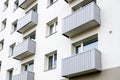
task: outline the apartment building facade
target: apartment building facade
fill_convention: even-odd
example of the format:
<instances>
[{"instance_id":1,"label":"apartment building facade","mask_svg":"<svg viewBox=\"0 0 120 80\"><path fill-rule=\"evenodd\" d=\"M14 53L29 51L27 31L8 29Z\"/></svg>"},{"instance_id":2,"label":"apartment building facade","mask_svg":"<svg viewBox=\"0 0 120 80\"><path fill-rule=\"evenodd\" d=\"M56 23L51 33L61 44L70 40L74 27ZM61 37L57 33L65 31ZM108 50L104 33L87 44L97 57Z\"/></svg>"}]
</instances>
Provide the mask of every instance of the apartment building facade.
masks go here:
<instances>
[{"instance_id":1,"label":"apartment building facade","mask_svg":"<svg viewBox=\"0 0 120 80\"><path fill-rule=\"evenodd\" d=\"M47 80L104 80L119 80L120 78L119 73L120 75L120 62L119 64L120 56L119 52L120 44L120 33L119 29L120 21L119 23L120 15L119 17L120 12L119 10L120 6L119 4L120 0L2 0L0 3L0 80L42 80L40 79Z\"/></svg>"}]
</instances>

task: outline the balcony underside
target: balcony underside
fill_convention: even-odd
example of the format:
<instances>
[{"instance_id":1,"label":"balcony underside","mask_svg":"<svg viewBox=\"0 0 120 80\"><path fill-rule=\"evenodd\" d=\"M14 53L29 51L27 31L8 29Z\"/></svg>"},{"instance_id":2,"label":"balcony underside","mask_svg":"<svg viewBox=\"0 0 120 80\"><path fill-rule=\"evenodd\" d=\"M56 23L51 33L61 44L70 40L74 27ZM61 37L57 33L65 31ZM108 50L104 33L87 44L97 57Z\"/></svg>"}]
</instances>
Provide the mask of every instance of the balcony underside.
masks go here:
<instances>
[{"instance_id":1,"label":"balcony underside","mask_svg":"<svg viewBox=\"0 0 120 80\"><path fill-rule=\"evenodd\" d=\"M19 0L19 7L23 8L24 9L28 8L34 1L37 1L35 0Z\"/></svg>"}]
</instances>

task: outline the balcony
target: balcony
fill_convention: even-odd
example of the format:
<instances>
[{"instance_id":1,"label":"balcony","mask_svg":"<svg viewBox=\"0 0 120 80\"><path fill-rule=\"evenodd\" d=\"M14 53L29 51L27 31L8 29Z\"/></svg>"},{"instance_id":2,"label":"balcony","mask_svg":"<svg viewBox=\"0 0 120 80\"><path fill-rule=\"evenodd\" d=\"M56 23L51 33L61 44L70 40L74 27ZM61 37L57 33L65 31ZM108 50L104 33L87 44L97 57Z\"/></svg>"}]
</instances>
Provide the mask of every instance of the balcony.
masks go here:
<instances>
[{"instance_id":1,"label":"balcony","mask_svg":"<svg viewBox=\"0 0 120 80\"><path fill-rule=\"evenodd\" d=\"M34 80L34 73L29 71L24 71L26 72L23 72L12 77L14 78L11 80Z\"/></svg>"},{"instance_id":2,"label":"balcony","mask_svg":"<svg viewBox=\"0 0 120 80\"><path fill-rule=\"evenodd\" d=\"M94 72L101 71L101 52L96 49L92 49L92 50L87 51L73 56L66 58L62 60L62 76L65 77L70 77L68 78L81 75L90 73Z\"/></svg>"},{"instance_id":3,"label":"balcony","mask_svg":"<svg viewBox=\"0 0 120 80\"><path fill-rule=\"evenodd\" d=\"M38 21L38 14L36 12L32 11L29 12L23 17L18 21L17 30L17 32L23 33L28 30L32 28L33 26L37 25Z\"/></svg>"},{"instance_id":4,"label":"balcony","mask_svg":"<svg viewBox=\"0 0 120 80\"><path fill-rule=\"evenodd\" d=\"M19 7L23 8L24 9L25 9L31 5L34 1L37 1L35 0L19 0Z\"/></svg>"},{"instance_id":5,"label":"balcony","mask_svg":"<svg viewBox=\"0 0 120 80\"><path fill-rule=\"evenodd\" d=\"M68 16L63 19L63 35L70 37L72 37L81 33L84 31L85 31L92 28L96 27L100 25L100 9L96 4L95 2L92 2L88 4L87 5L80 9Z\"/></svg>"},{"instance_id":6,"label":"balcony","mask_svg":"<svg viewBox=\"0 0 120 80\"><path fill-rule=\"evenodd\" d=\"M30 39L28 39L24 41L23 42L16 46L15 47L13 53L13 58L16 59L20 60L24 58L35 54L36 44L36 42Z\"/></svg>"}]
</instances>

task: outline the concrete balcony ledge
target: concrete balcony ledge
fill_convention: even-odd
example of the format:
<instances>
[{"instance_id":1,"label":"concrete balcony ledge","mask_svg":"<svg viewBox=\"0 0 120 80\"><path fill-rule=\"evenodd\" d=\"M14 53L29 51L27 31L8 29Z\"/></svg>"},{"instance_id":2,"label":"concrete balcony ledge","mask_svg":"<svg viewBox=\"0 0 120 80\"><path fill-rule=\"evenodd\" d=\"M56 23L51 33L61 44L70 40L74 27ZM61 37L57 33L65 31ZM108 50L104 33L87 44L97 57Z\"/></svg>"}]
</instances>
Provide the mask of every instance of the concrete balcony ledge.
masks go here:
<instances>
[{"instance_id":1,"label":"concrete balcony ledge","mask_svg":"<svg viewBox=\"0 0 120 80\"><path fill-rule=\"evenodd\" d=\"M19 0L19 7L23 8L24 9L25 9L31 5L29 4L31 4L35 1L37 0Z\"/></svg>"},{"instance_id":2,"label":"concrete balcony ledge","mask_svg":"<svg viewBox=\"0 0 120 80\"><path fill-rule=\"evenodd\" d=\"M26 71L23 72L19 74L15 75L14 75L12 80L34 80L34 72Z\"/></svg>"},{"instance_id":3,"label":"concrete balcony ledge","mask_svg":"<svg viewBox=\"0 0 120 80\"><path fill-rule=\"evenodd\" d=\"M38 16L37 12L36 12L32 10L29 12L23 17L19 20L18 21L17 28L17 32L23 33L28 30L32 28L33 26L37 25L38 21Z\"/></svg>"},{"instance_id":4,"label":"concrete balcony ledge","mask_svg":"<svg viewBox=\"0 0 120 80\"><path fill-rule=\"evenodd\" d=\"M73 56L66 58L62 60L62 76L65 77L72 77L81 75L90 73L98 71L101 71L101 65L102 67L101 60L101 52L96 49L92 49L92 50L87 51Z\"/></svg>"},{"instance_id":5,"label":"concrete balcony ledge","mask_svg":"<svg viewBox=\"0 0 120 80\"><path fill-rule=\"evenodd\" d=\"M76 0L64 0L68 3L72 3L70 2L74 1Z\"/></svg>"},{"instance_id":6,"label":"concrete balcony ledge","mask_svg":"<svg viewBox=\"0 0 120 80\"><path fill-rule=\"evenodd\" d=\"M68 16L63 19L63 28L62 29L63 35L70 37L72 37L81 33L82 33L82 32L95 27L99 26L101 22L100 17L100 9L96 4L95 2L92 2L88 4L87 5L80 9Z\"/></svg>"},{"instance_id":7,"label":"concrete balcony ledge","mask_svg":"<svg viewBox=\"0 0 120 80\"><path fill-rule=\"evenodd\" d=\"M23 42L16 46L15 47L13 53L13 58L16 59L20 60L24 58L35 54L36 44L36 42L30 39L28 39L24 41Z\"/></svg>"}]
</instances>

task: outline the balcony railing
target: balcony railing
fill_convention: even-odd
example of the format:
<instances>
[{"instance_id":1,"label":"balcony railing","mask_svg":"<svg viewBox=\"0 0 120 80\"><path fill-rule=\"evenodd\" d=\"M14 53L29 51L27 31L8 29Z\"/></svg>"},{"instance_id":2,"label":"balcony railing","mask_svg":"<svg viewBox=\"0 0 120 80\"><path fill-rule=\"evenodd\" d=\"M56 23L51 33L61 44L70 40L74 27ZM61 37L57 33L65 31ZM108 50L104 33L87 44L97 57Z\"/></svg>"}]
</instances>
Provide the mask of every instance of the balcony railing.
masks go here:
<instances>
[{"instance_id":1,"label":"balcony railing","mask_svg":"<svg viewBox=\"0 0 120 80\"><path fill-rule=\"evenodd\" d=\"M92 50L87 51L73 56L66 58L62 60L62 76L65 77L72 77L81 75L94 72L99 71L101 71L101 52L96 49L92 49Z\"/></svg>"},{"instance_id":2,"label":"balcony railing","mask_svg":"<svg viewBox=\"0 0 120 80\"><path fill-rule=\"evenodd\" d=\"M24 72L23 72L14 76L13 76L12 80L34 80L34 72L26 71Z\"/></svg>"},{"instance_id":3,"label":"balcony railing","mask_svg":"<svg viewBox=\"0 0 120 80\"><path fill-rule=\"evenodd\" d=\"M22 59L31 55L34 55L35 53L36 46L36 42L30 39L28 39L18 45L16 46L15 47L13 53L13 57L14 59L18 59L18 60Z\"/></svg>"},{"instance_id":4,"label":"balcony railing","mask_svg":"<svg viewBox=\"0 0 120 80\"><path fill-rule=\"evenodd\" d=\"M36 25L37 25L38 21L38 14L34 11L30 10L32 11L29 12L23 17L19 20L18 19L17 31L21 33L23 33L31 28Z\"/></svg>"},{"instance_id":5,"label":"balcony railing","mask_svg":"<svg viewBox=\"0 0 120 80\"><path fill-rule=\"evenodd\" d=\"M65 35L69 37L72 37L79 34L84 31L100 25L100 9L96 4L95 2L92 2L88 4L87 5L80 9L68 16L63 19L63 35Z\"/></svg>"},{"instance_id":6,"label":"balcony railing","mask_svg":"<svg viewBox=\"0 0 120 80\"><path fill-rule=\"evenodd\" d=\"M29 4L31 4L35 1L37 0L19 0L19 7L23 8L24 9L25 9L31 5Z\"/></svg>"}]
</instances>

